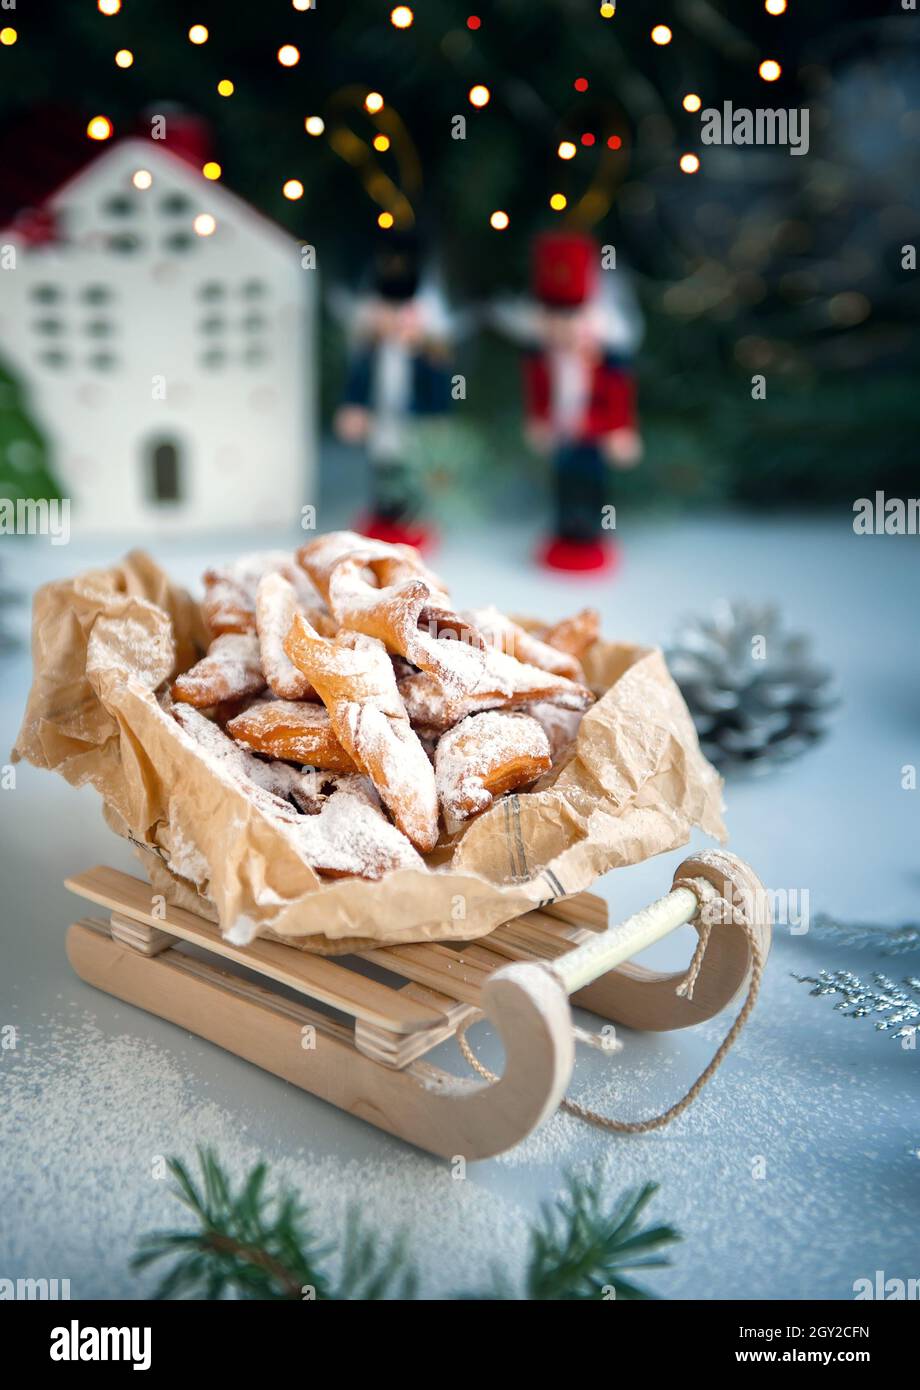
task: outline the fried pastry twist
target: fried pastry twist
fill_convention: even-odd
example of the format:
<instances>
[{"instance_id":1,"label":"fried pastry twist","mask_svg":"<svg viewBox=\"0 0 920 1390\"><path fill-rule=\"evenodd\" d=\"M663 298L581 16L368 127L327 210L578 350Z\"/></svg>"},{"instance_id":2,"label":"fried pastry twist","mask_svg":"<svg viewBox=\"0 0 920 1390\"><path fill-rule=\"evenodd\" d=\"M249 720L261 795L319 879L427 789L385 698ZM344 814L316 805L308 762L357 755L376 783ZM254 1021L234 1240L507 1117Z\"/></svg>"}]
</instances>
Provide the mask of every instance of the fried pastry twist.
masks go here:
<instances>
[{"instance_id":1,"label":"fried pastry twist","mask_svg":"<svg viewBox=\"0 0 920 1390\"><path fill-rule=\"evenodd\" d=\"M407 716L397 685L392 663L383 643L365 634L342 631L333 639L323 638L301 614L297 614L284 647L295 666L307 676L328 711L334 734L359 768L368 775L398 826L423 853L433 849L438 837L438 807L433 768Z\"/></svg>"},{"instance_id":2,"label":"fried pastry twist","mask_svg":"<svg viewBox=\"0 0 920 1390\"><path fill-rule=\"evenodd\" d=\"M280 700L263 700L254 703L227 723L226 730L235 741L258 753L274 758L337 773L353 773L357 771L356 764L335 736L327 709L321 704Z\"/></svg>"},{"instance_id":3,"label":"fried pastry twist","mask_svg":"<svg viewBox=\"0 0 920 1390\"><path fill-rule=\"evenodd\" d=\"M435 757L436 778L439 798L448 826L488 809L496 798L533 781L551 766L549 742L545 733L537 721L524 714L489 712L467 717L443 735L437 746Z\"/></svg>"},{"instance_id":4,"label":"fried pastry twist","mask_svg":"<svg viewBox=\"0 0 920 1390\"><path fill-rule=\"evenodd\" d=\"M176 701L200 708L206 708L256 695L265 689L266 682L262 672L258 639L254 633L226 633L214 639L206 656L187 671L176 678L171 693Z\"/></svg>"}]
</instances>

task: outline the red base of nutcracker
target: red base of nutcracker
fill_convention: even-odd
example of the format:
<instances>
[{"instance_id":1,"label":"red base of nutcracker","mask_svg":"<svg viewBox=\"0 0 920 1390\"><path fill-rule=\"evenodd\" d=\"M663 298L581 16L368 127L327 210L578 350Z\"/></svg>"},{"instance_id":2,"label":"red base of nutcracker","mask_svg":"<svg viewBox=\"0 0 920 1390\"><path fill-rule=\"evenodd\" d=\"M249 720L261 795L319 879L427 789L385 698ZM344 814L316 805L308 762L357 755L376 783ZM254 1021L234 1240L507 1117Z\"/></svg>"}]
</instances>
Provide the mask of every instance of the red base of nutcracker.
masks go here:
<instances>
[{"instance_id":1,"label":"red base of nutcracker","mask_svg":"<svg viewBox=\"0 0 920 1390\"><path fill-rule=\"evenodd\" d=\"M373 539L390 544L406 544L417 548L422 551L430 551L437 542L437 532L432 527L420 522L401 523L392 521L372 513L359 518L353 526L358 533Z\"/></svg>"},{"instance_id":2,"label":"red base of nutcracker","mask_svg":"<svg viewBox=\"0 0 920 1390\"><path fill-rule=\"evenodd\" d=\"M597 539L578 541L554 536L542 544L537 555L538 562L545 568L558 572L581 573L611 573L618 567L620 552L613 541Z\"/></svg>"}]
</instances>

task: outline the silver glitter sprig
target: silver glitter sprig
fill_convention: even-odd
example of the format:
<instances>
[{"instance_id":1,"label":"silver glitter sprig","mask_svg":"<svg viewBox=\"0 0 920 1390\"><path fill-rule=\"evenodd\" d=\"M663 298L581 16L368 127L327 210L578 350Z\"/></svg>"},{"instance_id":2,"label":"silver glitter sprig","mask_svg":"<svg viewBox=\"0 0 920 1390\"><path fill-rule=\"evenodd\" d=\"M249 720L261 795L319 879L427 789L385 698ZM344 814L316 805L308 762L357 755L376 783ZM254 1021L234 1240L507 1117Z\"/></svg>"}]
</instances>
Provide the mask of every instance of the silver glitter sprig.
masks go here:
<instances>
[{"instance_id":1,"label":"silver glitter sprig","mask_svg":"<svg viewBox=\"0 0 920 1390\"><path fill-rule=\"evenodd\" d=\"M793 975L798 981L815 986L809 991L812 996L840 995L834 1007L848 1017L859 1018L881 1015L875 1022L876 1030L892 1031L892 1036L901 1039L911 1037L920 1030L920 977L910 977L898 984L885 975L875 972L871 978L873 983L867 984L852 972L841 970L832 972L823 969L816 977Z\"/></svg>"}]
</instances>

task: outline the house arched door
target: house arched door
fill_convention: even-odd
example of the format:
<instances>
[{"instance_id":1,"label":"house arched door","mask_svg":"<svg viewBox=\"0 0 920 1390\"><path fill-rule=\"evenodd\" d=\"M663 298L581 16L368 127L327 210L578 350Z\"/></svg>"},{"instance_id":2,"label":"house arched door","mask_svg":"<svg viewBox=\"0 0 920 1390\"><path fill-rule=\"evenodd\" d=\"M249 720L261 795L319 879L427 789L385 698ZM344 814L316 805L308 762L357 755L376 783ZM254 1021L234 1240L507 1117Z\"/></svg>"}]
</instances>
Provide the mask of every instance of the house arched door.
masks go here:
<instances>
[{"instance_id":1,"label":"house arched door","mask_svg":"<svg viewBox=\"0 0 920 1390\"><path fill-rule=\"evenodd\" d=\"M155 437L148 445L146 463L146 492L149 501L155 505L174 505L184 500L184 467L182 447L174 437Z\"/></svg>"}]
</instances>

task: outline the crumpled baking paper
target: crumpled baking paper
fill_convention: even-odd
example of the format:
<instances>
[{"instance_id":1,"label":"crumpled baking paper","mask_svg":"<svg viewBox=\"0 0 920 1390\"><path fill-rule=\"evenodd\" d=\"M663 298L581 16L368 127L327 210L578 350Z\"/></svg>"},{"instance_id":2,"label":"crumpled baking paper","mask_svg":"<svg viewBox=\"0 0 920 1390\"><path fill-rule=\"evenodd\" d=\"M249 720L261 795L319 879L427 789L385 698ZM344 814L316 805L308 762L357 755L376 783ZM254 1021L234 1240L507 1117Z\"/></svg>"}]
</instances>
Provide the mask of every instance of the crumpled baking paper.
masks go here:
<instances>
[{"instance_id":1,"label":"crumpled baking paper","mask_svg":"<svg viewBox=\"0 0 920 1390\"><path fill-rule=\"evenodd\" d=\"M322 952L354 951L370 945L475 938L542 903L583 890L608 871L681 846L694 826L722 839L721 780L701 754L692 720L658 650L598 640L584 661L588 682L599 698L583 717L572 755L529 792L505 797L429 858L424 869L398 869L379 881L321 879L302 859L278 822L202 756L156 699L157 689L195 661L208 642L197 604L140 551L115 566L46 585L35 596L33 632L34 680L13 756L61 773L75 787L91 782L102 795L107 822L137 844L154 891L219 923L223 934L241 943L261 935Z\"/></svg>"}]
</instances>

